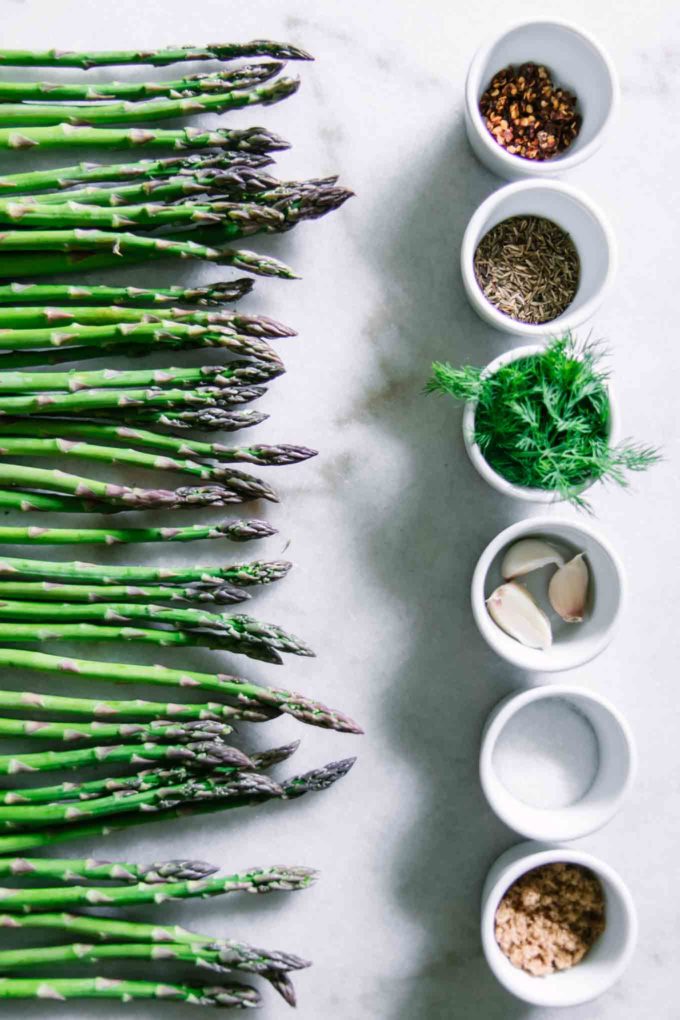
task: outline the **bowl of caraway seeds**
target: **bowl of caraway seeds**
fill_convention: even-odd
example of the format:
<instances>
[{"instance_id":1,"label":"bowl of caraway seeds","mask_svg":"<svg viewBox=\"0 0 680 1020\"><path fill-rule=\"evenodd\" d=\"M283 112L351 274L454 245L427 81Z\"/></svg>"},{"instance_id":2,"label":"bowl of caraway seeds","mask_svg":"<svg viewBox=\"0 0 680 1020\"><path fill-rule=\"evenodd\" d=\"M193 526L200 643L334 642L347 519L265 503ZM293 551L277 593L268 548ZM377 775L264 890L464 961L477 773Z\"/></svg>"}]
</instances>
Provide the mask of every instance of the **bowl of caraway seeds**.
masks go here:
<instances>
[{"instance_id":1,"label":"bowl of caraway seeds","mask_svg":"<svg viewBox=\"0 0 680 1020\"><path fill-rule=\"evenodd\" d=\"M619 90L612 62L599 43L580 29L563 21L541 19L516 24L495 37L478 51L471 64L466 84L465 120L468 137L475 154L491 171L509 181L529 177L555 177L583 162L599 148L617 107Z\"/></svg>"},{"instance_id":2,"label":"bowl of caraway seeds","mask_svg":"<svg viewBox=\"0 0 680 1020\"><path fill-rule=\"evenodd\" d=\"M507 185L495 192L480 205L470 220L461 246L461 269L466 293L473 307L480 317L500 330L516 335L536 338L570 331L589 319L600 304L612 280L616 265L615 244L612 231L603 214L587 196L571 186L555 181L530 180Z\"/></svg>"},{"instance_id":3,"label":"bowl of caraway seeds","mask_svg":"<svg viewBox=\"0 0 680 1020\"><path fill-rule=\"evenodd\" d=\"M517 845L505 852L492 866L483 887L481 933L484 954L491 970L502 985L515 996L533 1005L547 1007L568 1007L591 1001L609 989L623 974L635 949L638 927L635 906L628 888L615 870L602 860L584 851L542 843L532 842Z\"/></svg>"}]
</instances>

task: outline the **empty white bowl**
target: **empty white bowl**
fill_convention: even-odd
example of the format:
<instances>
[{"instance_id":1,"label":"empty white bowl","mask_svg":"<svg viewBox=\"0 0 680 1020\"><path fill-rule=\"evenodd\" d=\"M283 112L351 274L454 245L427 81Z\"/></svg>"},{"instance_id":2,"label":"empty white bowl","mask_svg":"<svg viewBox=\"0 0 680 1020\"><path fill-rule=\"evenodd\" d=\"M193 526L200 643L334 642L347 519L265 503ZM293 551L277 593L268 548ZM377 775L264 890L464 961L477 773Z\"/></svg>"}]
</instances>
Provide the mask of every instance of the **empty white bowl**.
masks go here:
<instances>
[{"instance_id":1,"label":"empty white bowl","mask_svg":"<svg viewBox=\"0 0 680 1020\"><path fill-rule=\"evenodd\" d=\"M521 22L496 35L478 50L470 66L466 83L465 121L467 134L473 150L482 163L495 174L510 181L528 177L547 177L559 175L582 163L599 149L619 104L619 88L613 63L600 44L580 28L560 20L539 19ZM579 133L567 150L551 159L542 161L529 160L509 153L497 143L488 130L479 109L481 96L497 72L509 65L518 65L527 62L543 64L550 70L554 84L567 88L577 96L582 122Z\"/></svg>"},{"instance_id":2,"label":"empty white bowl","mask_svg":"<svg viewBox=\"0 0 680 1020\"><path fill-rule=\"evenodd\" d=\"M582 851L539 843L522 843L505 852L493 865L487 877L482 895L481 935L484 954L490 968L500 983L511 993L530 1004L547 1007L567 1007L590 1001L605 992L622 976L635 949L638 927L635 905L627 887L617 872L602 860ZM606 928L584 959L570 969L543 977L534 977L513 966L496 943L494 919L499 903L511 885L529 870L551 863L572 863L589 868L601 882L605 894Z\"/></svg>"},{"instance_id":3,"label":"empty white bowl","mask_svg":"<svg viewBox=\"0 0 680 1020\"><path fill-rule=\"evenodd\" d=\"M471 584L471 599L473 615L482 636L495 652L517 667L531 671L554 672L575 668L593 659L605 649L612 639L624 604L625 583L623 569L617 555L603 536L588 524L547 517L535 517L520 521L503 530L488 544L477 562ZM489 615L486 600L502 582L501 563L506 550L518 540L527 537L538 537L554 544L568 556L584 551L590 577L587 611L583 622L576 624L564 623L551 608L547 596L548 569L516 579L529 588L551 620L554 644L544 650L527 647L504 632Z\"/></svg>"},{"instance_id":4,"label":"empty white bowl","mask_svg":"<svg viewBox=\"0 0 680 1020\"><path fill-rule=\"evenodd\" d=\"M574 329L592 317L610 286L615 273L617 260L614 234L603 213L582 191L561 182L544 180L528 180L502 187L482 202L471 218L465 231L461 248L461 270L466 294L473 308L481 318L499 330L518 336L535 338L562 334ZM535 324L520 322L496 308L485 296L477 281L474 270L474 256L479 243L486 233L500 222L515 216L535 216L550 219L570 235L579 255L580 273L577 291L571 303L561 315L547 323Z\"/></svg>"},{"instance_id":5,"label":"empty white bowl","mask_svg":"<svg viewBox=\"0 0 680 1020\"><path fill-rule=\"evenodd\" d=\"M491 467L474 438L476 405L475 401L468 401L464 408L462 419L463 440L469 459L482 478L491 486L502 494L529 502L546 503L558 503L563 501L563 497L557 491L518 486L508 481ZM516 348L499 356L486 366L483 375L490 375L508 363L539 353L544 348L539 343ZM618 407L610 384L606 382L610 408L609 437L612 444L618 442L619 430L619 420ZM585 484L580 491L585 492L590 486Z\"/></svg>"},{"instance_id":6,"label":"empty white bowl","mask_svg":"<svg viewBox=\"0 0 680 1020\"><path fill-rule=\"evenodd\" d=\"M492 809L505 824L527 838L553 842L567 841L582 837L603 827L619 810L633 782L637 760L633 736L626 720L610 702L598 695L575 686L553 685L531 689L506 697L492 711L485 724L480 755L480 777L482 788ZM535 807L522 800L504 784L498 772L494 754L505 729L529 705L558 699L581 715L591 726L597 741L598 759L592 784L578 800L562 807L554 808Z\"/></svg>"}]
</instances>

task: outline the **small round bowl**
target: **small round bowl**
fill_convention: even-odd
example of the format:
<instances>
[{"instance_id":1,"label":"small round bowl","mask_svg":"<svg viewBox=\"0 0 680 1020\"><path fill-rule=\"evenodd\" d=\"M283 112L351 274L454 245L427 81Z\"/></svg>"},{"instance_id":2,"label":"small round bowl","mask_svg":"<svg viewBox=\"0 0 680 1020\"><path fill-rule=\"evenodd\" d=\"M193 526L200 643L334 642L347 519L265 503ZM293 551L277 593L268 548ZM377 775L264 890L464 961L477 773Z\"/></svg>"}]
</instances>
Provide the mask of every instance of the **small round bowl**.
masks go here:
<instances>
[{"instance_id":1,"label":"small round bowl","mask_svg":"<svg viewBox=\"0 0 680 1020\"><path fill-rule=\"evenodd\" d=\"M580 838L601 828L617 813L630 789L636 770L637 758L633 736L627 721L610 702L600 696L575 686L550 686L530 689L503 699L492 711L485 724L480 755L480 780L485 795L493 811L508 826L529 839L558 842ZM596 774L591 786L581 798L568 806L552 809L536 808L519 799L503 783L494 765L494 751L503 731L513 718L530 704L549 699L560 699L586 718L594 730L597 739L599 756Z\"/></svg>"},{"instance_id":2,"label":"small round bowl","mask_svg":"<svg viewBox=\"0 0 680 1020\"><path fill-rule=\"evenodd\" d=\"M593 1000L611 987L623 974L633 954L637 940L638 924L634 902L628 888L616 871L603 861L584 851L538 843L522 843L505 852L490 869L482 892L481 933L483 949L488 965L500 983L512 994L532 1005L547 1007L568 1007ZM526 872L549 863L571 863L587 867L597 876L603 887L605 896L606 922L605 930L582 961L568 970L542 977L534 977L513 966L498 946L495 936L495 916L498 905L510 886Z\"/></svg>"},{"instance_id":3,"label":"small round bowl","mask_svg":"<svg viewBox=\"0 0 680 1020\"><path fill-rule=\"evenodd\" d=\"M519 22L494 37L479 49L473 59L467 76L465 94L465 124L468 137L474 153L489 170L508 181L529 177L551 177L564 173L588 159L599 149L619 105L619 87L613 63L603 48L588 34L570 23L559 20L538 19ZM545 64L551 73L555 84L566 88L576 94L582 121L579 133L567 150L551 159L540 161L530 160L509 153L497 143L488 130L479 109L481 96L497 72L511 64L516 65L527 62Z\"/></svg>"},{"instance_id":4,"label":"small round bowl","mask_svg":"<svg viewBox=\"0 0 680 1020\"><path fill-rule=\"evenodd\" d=\"M604 650L612 640L624 604L625 594L624 572L618 556L601 534L587 524L547 517L534 517L515 523L498 534L487 546L477 562L471 584L471 601L474 618L482 637L497 654L519 668L531 671L556 672L574 668L592 660ZM539 602L550 618L554 634L553 644L546 650L527 647L507 634L497 625L488 612L486 600L503 580L500 567L504 553L514 542L530 536L542 538L562 548L567 555L584 551L590 575L589 602L585 619L579 624L564 623L551 609L547 597L547 580L543 571L517 579L521 583L529 583L531 578L542 579L546 591L535 591Z\"/></svg>"},{"instance_id":5,"label":"small round bowl","mask_svg":"<svg viewBox=\"0 0 680 1020\"><path fill-rule=\"evenodd\" d=\"M492 487L502 494L529 502L542 503L558 503L563 501L563 497L556 491L519 486L511 483L493 469L485 458L478 444L474 441L476 404L473 400L465 404L462 419L462 425L464 445L470 460L481 477ZM505 365L541 352L544 348L539 343L516 348L499 356L488 364L484 371L483 376L491 375ZM620 431L618 407L610 384L606 383L610 406L609 439L612 444L617 443ZM580 491L585 492L590 486L585 484Z\"/></svg>"},{"instance_id":6,"label":"small round bowl","mask_svg":"<svg viewBox=\"0 0 680 1020\"><path fill-rule=\"evenodd\" d=\"M561 182L542 180L532 180L504 186L483 201L472 216L465 231L461 248L461 270L466 294L474 310L486 322L504 332L533 339L549 335L560 335L576 328L592 317L602 301L614 277L617 263L616 246L613 232L604 214L582 191ZM550 219L570 235L576 247L580 262L580 275L577 291L572 301L562 314L549 322L538 324L520 322L496 308L486 297L476 279L474 268L475 253L481 239L497 224L513 216L535 216Z\"/></svg>"}]
</instances>

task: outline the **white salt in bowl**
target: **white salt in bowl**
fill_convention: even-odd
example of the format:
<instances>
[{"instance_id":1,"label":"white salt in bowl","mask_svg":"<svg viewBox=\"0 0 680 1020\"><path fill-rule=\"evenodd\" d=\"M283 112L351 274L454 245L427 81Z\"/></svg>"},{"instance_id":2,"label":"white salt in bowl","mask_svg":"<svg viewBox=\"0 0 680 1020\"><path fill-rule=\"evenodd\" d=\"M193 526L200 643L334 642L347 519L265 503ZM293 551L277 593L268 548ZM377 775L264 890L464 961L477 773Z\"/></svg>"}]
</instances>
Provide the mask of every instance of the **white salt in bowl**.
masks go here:
<instances>
[{"instance_id":1,"label":"white salt in bowl","mask_svg":"<svg viewBox=\"0 0 680 1020\"><path fill-rule=\"evenodd\" d=\"M618 710L605 698L577 686L551 685L531 689L506 697L490 713L483 732L479 765L481 785L490 807L505 824L529 839L560 842L580 838L601 828L617 813L629 792L636 773L637 757L634 739L628 723ZM509 725L518 721L520 714L539 702L578 713L591 728L595 738L597 750L594 772L590 786L573 802L557 808L536 807L519 797L515 780L512 791L503 783L495 753ZM561 734L554 732L554 736L557 757ZM541 766L527 761L528 769ZM527 792L532 783L527 776Z\"/></svg>"},{"instance_id":2,"label":"white salt in bowl","mask_svg":"<svg viewBox=\"0 0 680 1020\"><path fill-rule=\"evenodd\" d=\"M611 285L617 266L616 244L613 231L602 211L584 192L562 182L543 180L527 180L500 188L483 201L472 216L465 231L461 248L461 270L466 294L473 308L482 319L499 330L518 336L535 338L561 335L578 327L593 316ZM500 222L515 216L535 216L551 220L569 234L577 250L580 263L580 275L576 295L562 314L547 323L535 324L520 322L496 308L486 297L476 279L474 268L474 255L481 239Z\"/></svg>"},{"instance_id":3,"label":"white salt in bowl","mask_svg":"<svg viewBox=\"0 0 680 1020\"><path fill-rule=\"evenodd\" d=\"M531 671L556 672L574 668L592 660L606 648L612 639L623 608L625 596L625 577L619 558L605 538L589 524L545 516L525 519L506 528L489 543L478 560L471 582L471 602L474 619L483 638L496 653L517 667ZM529 589L550 620L553 633L553 644L546 650L527 647L503 631L490 616L486 602L494 590L504 582L501 571L502 560L509 547L519 540L528 537L540 538L554 545L567 559L583 551L589 573L589 590L585 616L582 623L574 624L564 623L552 609L548 600L547 591L551 568L547 567L516 580Z\"/></svg>"},{"instance_id":4,"label":"white salt in bowl","mask_svg":"<svg viewBox=\"0 0 680 1020\"><path fill-rule=\"evenodd\" d=\"M519 486L510 482L491 467L474 438L475 428L476 402L468 401L465 405L462 418L463 439L466 451L471 462L479 474L486 482L500 493L529 502L548 503L563 502L563 497L556 491ZM532 356L544 349L539 343L520 347L501 355L489 363L484 370L483 375L488 376L511 362ZM617 401L610 384L605 382L610 406L609 439L612 445L618 441L620 432L620 421ZM585 484L580 491L585 492L591 485Z\"/></svg>"},{"instance_id":5,"label":"white salt in bowl","mask_svg":"<svg viewBox=\"0 0 680 1020\"><path fill-rule=\"evenodd\" d=\"M569 1007L593 1000L605 992L622 976L635 950L638 928L636 909L630 892L619 874L603 860L583 851L540 843L517 844L500 856L490 870L483 888L481 914L481 937L485 958L496 979L511 993L527 1003L545 1007ZM499 903L512 884L529 870L552 863L571 863L588 868L597 876L604 890L606 917L605 930L582 961L570 969L543 977L534 977L513 966L496 943L494 919Z\"/></svg>"},{"instance_id":6,"label":"white salt in bowl","mask_svg":"<svg viewBox=\"0 0 680 1020\"><path fill-rule=\"evenodd\" d=\"M528 177L551 177L567 172L593 155L600 147L619 105L619 88L615 68L608 54L594 38L581 29L565 21L541 19L518 22L495 36L479 49L472 61L466 81L465 100L465 122L468 139L475 154L488 169L502 178L513 180ZM540 161L529 160L509 153L497 143L488 130L479 109L479 100L496 73L509 65L520 65L529 62L544 64L551 73L553 83L576 94L582 121L579 133L567 150L551 159Z\"/></svg>"}]
</instances>

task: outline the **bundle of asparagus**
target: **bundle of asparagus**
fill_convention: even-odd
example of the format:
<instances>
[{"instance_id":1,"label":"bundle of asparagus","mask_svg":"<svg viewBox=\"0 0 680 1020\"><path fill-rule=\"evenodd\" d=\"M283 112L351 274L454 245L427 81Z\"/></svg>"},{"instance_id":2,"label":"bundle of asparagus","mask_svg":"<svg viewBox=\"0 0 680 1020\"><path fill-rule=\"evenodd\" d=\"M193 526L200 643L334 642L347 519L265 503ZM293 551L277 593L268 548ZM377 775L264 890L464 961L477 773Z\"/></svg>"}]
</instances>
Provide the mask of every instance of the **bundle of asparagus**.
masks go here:
<instances>
[{"instance_id":1,"label":"bundle of asparagus","mask_svg":"<svg viewBox=\"0 0 680 1020\"><path fill-rule=\"evenodd\" d=\"M201 974L197 987L167 982L167 966L174 961L210 972L221 982L226 974L262 976L293 1007L297 1002L290 974L310 966L309 962L293 954L259 948L237 940L196 933L176 925L165 926L131 921L118 914L105 917L63 912L63 907L101 905L117 908L132 904L245 892L257 894L306 890L317 879L314 870L300 867L258 868L220 878L214 877L218 867L198 860L173 860L145 865L91 859L0 858L0 878L20 876L59 884L26 889L6 888L2 890L4 914L0 916L0 928L53 931L66 939L83 936L87 941L0 951L0 969L6 976L0 979L0 997L16 999L36 996L64 1000L80 997L134 999L148 998L177 999L203 1005L244 1006L258 1005L259 996L255 989L242 985L205 986ZM56 967L56 976L62 964L76 964L90 968L116 960L143 961L146 966L163 962L163 981L112 981L99 977L25 979L20 976L27 968Z\"/></svg>"}]
</instances>

